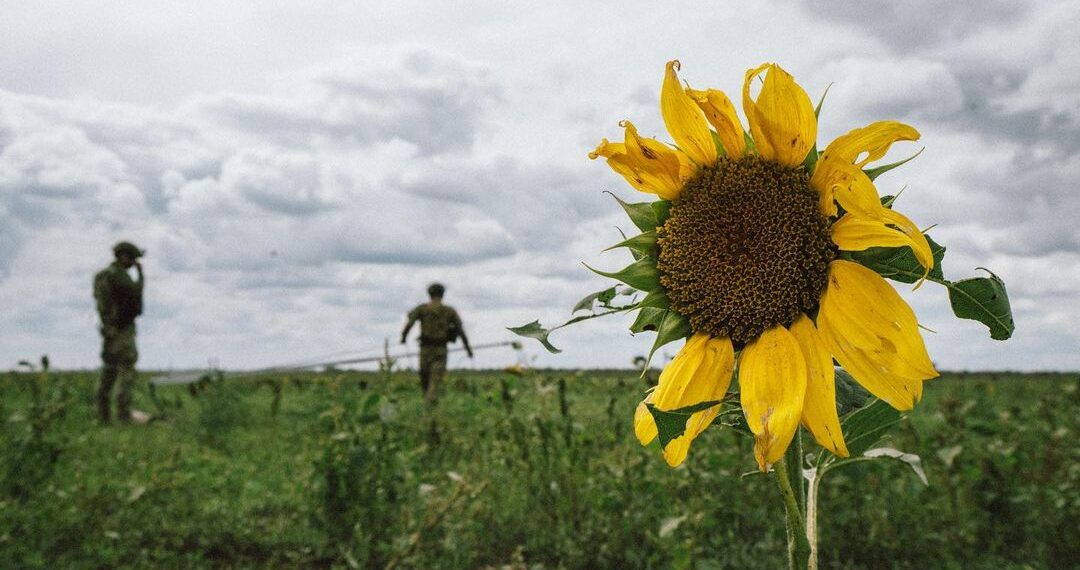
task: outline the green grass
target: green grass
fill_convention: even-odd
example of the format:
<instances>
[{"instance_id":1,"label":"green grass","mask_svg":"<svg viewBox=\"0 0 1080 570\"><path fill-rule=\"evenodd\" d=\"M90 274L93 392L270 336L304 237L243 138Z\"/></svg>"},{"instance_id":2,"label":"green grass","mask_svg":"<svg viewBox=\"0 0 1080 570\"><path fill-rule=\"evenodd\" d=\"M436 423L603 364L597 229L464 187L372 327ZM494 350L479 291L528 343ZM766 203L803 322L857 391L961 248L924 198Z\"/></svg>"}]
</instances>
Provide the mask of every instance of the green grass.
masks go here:
<instances>
[{"instance_id":1,"label":"green grass","mask_svg":"<svg viewBox=\"0 0 1080 570\"><path fill-rule=\"evenodd\" d=\"M452 373L436 413L424 406L413 374L335 373L225 381L192 395L186 387L157 388L158 408L143 384L135 407L166 416L146 426L96 426L92 418L95 374L0 374L0 568L323 568L781 568L784 563L783 511L773 480L755 474L750 440L726 429L710 429L698 439L684 468L669 470L654 445L643 449L633 437L630 417L646 386L633 372L539 372L521 379L497 373ZM824 481L820 504L822 568L1059 568L1080 562L1080 444L1080 378L1075 374L951 374L927 384L925 398L886 444L921 456L930 484L927 488L900 462L865 463L838 470Z\"/></svg>"}]
</instances>

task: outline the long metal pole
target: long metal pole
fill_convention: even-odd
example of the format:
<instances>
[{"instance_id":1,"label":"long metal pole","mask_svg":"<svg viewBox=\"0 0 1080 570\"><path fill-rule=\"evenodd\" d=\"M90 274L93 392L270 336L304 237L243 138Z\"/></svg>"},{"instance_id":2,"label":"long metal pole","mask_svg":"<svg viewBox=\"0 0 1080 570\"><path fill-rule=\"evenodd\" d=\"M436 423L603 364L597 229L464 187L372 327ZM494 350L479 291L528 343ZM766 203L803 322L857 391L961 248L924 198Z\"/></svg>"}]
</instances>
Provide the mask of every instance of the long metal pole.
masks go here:
<instances>
[{"instance_id":1,"label":"long metal pole","mask_svg":"<svg viewBox=\"0 0 1080 570\"><path fill-rule=\"evenodd\" d=\"M263 374L307 370L316 368L352 364L357 364L384 361L387 355L358 358L346 359L292 366L277 366L245 371L229 372L224 372L223 375L230 378L253 376ZM158 375L150 380L155 384L183 384L197 381L206 373L205 371ZM471 347L472 351L515 345L512 341L479 344ZM419 352L408 352L397 355L388 355L391 359L418 357ZM448 353L465 351L465 347L456 347L448 350Z\"/></svg>"}]
</instances>

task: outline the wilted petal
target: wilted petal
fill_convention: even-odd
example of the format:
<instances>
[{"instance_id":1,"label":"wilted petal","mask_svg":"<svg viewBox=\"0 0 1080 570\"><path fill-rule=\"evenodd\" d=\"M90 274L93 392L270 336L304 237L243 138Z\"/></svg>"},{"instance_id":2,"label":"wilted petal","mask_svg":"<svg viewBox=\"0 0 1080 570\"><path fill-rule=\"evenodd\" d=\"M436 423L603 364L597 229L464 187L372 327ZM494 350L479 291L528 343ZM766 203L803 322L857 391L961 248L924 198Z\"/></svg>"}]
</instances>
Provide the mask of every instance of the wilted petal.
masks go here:
<instances>
[{"instance_id":1,"label":"wilted petal","mask_svg":"<svg viewBox=\"0 0 1080 570\"><path fill-rule=\"evenodd\" d=\"M745 133L735 109L731 101L722 91L709 89L704 91L688 90L690 95L704 113L707 119L714 129L728 158L737 159L744 157L746 144Z\"/></svg>"},{"instance_id":2,"label":"wilted petal","mask_svg":"<svg viewBox=\"0 0 1080 570\"><path fill-rule=\"evenodd\" d=\"M795 337L783 326L778 325L767 330L744 348L739 359L739 382L742 408L747 422L755 437L755 457L760 469L764 472L782 457L793 437L801 419L807 382L806 363Z\"/></svg>"},{"instance_id":3,"label":"wilted petal","mask_svg":"<svg viewBox=\"0 0 1080 570\"><path fill-rule=\"evenodd\" d=\"M747 71L743 89L743 106L758 153L764 158L784 165L793 167L801 164L815 144L817 131L817 121L812 102L803 89L797 84L792 76L775 64L764 64L756 68ZM763 72L767 74L756 102L750 97L751 82Z\"/></svg>"},{"instance_id":4,"label":"wilted petal","mask_svg":"<svg viewBox=\"0 0 1080 570\"><path fill-rule=\"evenodd\" d=\"M679 65L677 59L667 63L660 99L662 116L668 131L677 146L698 166L706 166L715 164L717 157L717 151L711 132L701 111L680 82L677 76Z\"/></svg>"}]
</instances>

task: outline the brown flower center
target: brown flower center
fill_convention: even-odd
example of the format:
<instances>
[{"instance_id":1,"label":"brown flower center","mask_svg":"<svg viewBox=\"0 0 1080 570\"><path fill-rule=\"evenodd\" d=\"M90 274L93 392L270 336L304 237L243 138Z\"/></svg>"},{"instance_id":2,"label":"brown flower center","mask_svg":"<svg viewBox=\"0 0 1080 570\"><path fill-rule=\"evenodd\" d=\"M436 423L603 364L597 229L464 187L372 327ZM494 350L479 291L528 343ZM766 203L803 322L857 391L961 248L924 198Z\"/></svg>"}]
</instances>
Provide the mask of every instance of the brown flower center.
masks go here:
<instances>
[{"instance_id":1,"label":"brown flower center","mask_svg":"<svg viewBox=\"0 0 1080 570\"><path fill-rule=\"evenodd\" d=\"M657 266L674 310L688 318L693 331L729 338L740 347L776 324L790 325L799 314L814 310L826 285L828 264L837 252L830 238L828 219L819 210L817 192L810 187L806 173L751 156L738 160L720 159L715 166L705 167L685 185L679 198L673 202L668 220L658 231L659 258Z\"/></svg>"}]
</instances>

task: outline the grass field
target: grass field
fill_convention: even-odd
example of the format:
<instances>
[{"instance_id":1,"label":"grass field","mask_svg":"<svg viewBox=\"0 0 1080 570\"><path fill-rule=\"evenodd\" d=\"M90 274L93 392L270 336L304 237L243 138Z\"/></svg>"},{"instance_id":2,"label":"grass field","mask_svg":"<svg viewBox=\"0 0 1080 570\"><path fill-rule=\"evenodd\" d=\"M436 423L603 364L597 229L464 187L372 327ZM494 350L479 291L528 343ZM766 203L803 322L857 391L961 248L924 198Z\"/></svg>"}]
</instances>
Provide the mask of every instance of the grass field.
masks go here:
<instances>
[{"instance_id":1,"label":"grass field","mask_svg":"<svg viewBox=\"0 0 1080 570\"><path fill-rule=\"evenodd\" d=\"M521 378L496 372L452 372L437 412L423 406L413 373L315 373L214 382L193 393L184 385L139 390L135 407L165 416L147 426L96 426L91 416L95 373L0 374L0 568L701 568L782 568L784 563L783 511L773 480L755 474L750 440L728 429L712 428L699 438L685 467L669 470L654 445L643 449L633 437L630 417L646 386L632 371L536 372ZM820 510L822 568L1066 568L1080 565L1080 405L1080 376L1073 374L1001 374L950 374L927 385L924 401L894 433L888 445L921 455L929 487L899 462L857 464L840 471L823 485Z\"/></svg>"}]
</instances>

